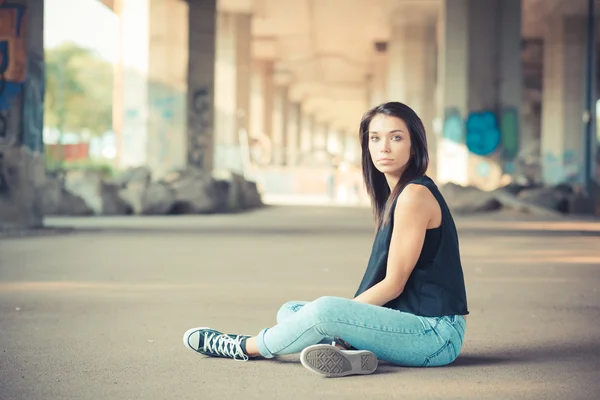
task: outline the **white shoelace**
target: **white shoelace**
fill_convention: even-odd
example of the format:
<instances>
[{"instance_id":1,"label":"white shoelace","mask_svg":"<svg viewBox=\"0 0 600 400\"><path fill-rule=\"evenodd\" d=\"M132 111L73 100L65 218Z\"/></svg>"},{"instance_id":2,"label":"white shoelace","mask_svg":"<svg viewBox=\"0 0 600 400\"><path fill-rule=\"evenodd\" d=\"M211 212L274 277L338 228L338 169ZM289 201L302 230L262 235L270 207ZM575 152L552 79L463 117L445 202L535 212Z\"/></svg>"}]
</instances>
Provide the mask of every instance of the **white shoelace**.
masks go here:
<instances>
[{"instance_id":1,"label":"white shoelace","mask_svg":"<svg viewBox=\"0 0 600 400\"><path fill-rule=\"evenodd\" d=\"M213 353L219 355L233 358L235 360L247 361L250 358L242 351L241 344L243 337L239 336L234 339L226 334L204 333L203 351Z\"/></svg>"}]
</instances>

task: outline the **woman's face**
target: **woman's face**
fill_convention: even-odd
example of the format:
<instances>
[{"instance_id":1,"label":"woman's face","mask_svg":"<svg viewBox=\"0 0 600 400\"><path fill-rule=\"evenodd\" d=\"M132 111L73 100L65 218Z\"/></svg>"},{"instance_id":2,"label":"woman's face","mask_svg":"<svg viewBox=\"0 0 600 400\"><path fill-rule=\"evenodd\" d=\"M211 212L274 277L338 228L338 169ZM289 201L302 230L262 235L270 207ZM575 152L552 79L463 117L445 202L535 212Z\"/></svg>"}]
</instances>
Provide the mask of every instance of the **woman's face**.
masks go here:
<instances>
[{"instance_id":1,"label":"woman's face","mask_svg":"<svg viewBox=\"0 0 600 400\"><path fill-rule=\"evenodd\" d=\"M410 159L411 151L411 137L405 122L399 118L382 114L377 114L372 119L369 125L368 139L369 143L368 149L373 163L378 170L384 174L392 177L399 178Z\"/></svg>"}]
</instances>

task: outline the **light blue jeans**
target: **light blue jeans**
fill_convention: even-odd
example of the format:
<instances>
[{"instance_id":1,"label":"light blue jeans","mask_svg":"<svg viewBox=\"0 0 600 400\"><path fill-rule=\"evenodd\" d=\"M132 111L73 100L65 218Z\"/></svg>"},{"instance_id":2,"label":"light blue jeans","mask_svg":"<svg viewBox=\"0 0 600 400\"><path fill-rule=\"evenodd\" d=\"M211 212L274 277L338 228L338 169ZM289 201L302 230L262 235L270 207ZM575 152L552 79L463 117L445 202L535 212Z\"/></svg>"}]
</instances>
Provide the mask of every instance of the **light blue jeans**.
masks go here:
<instances>
[{"instance_id":1,"label":"light blue jeans","mask_svg":"<svg viewBox=\"0 0 600 400\"><path fill-rule=\"evenodd\" d=\"M340 338L357 349L371 351L380 359L397 365L414 367L441 366L452 363L457 357L462 347L466 322L463 316L423 317L387 308L357 302L350 299L335 297L322 297L312 302L293 301L283 305L277 315L277 325L263 330L257 335L257 346L261 355L267 359L280 355L299 353L306 347L319 343L332 343L333 338Z\"/></svg>"}]
</instances>

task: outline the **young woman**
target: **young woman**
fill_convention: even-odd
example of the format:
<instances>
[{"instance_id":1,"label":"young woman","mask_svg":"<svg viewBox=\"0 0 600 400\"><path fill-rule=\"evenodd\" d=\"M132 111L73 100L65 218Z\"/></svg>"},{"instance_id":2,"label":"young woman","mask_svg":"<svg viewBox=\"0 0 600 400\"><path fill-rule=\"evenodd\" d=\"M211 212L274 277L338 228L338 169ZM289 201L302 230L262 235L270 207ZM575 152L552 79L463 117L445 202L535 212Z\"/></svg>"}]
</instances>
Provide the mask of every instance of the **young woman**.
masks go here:
<instances>
[{"instance_id":1,"label":"young woman","mask_svg":"<svg viewBox=\"0 0 600 400\"><path fill-rule=\"evenodd\" d=\"M435 184L426 174L429 160L424 126L414 111L403 103L389 102L371 109L364 115L360 125L363 177L372 202L377 230L367 268L354 298L322 297L310 302L288 302L277 312L277 326L263 330L256 336L225 334L209 328L194 328L185 332L183 339L185 346L204 355L246 360L256 357L270 358L281 355L301 352L300 358L303 365L310 370L329 377L372 373L377 369L378 359L402 366L418 367L447 365L455 360L462 348L468 311L457 231L449 209Z\"/></svg>"}]
</instances>

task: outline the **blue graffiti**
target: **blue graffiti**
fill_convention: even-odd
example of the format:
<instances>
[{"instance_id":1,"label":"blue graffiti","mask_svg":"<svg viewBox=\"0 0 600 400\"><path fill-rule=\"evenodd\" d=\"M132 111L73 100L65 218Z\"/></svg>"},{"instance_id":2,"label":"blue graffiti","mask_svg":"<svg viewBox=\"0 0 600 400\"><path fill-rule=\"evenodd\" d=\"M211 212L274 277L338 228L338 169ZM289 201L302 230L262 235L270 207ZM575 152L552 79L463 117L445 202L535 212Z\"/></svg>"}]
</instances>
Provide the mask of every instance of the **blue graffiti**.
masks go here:
<instances>
[{"instance_id":1,"label":"blue graffiti","mask_svg":"<svg viewBox=\"0 0 600 400\"><path fill-rule=\"evenodd\" d=\"M500 126L501 124L502 146L504 160L512 160L517 156L519 148L519 117L515 108L507 108L502 113Z\"/></svg>"},{"instance_id":2,"label":"blue graffiti","mask_svg":"<svg viewBox=\"0 0 600 400\"><path fill-rule=\"evenodd\" d=\"M492 112L484 111L480 112L471 113L468 118L466 124L466 144L469 151L477 155L484 156L492 154L499 146L501 139L500 131L498 127L496 116Z\"/></svg>"},{"instance_id":3,"label":"blue graffiti","mask_svg":"<svg viewBox=\"0 0 600 400\"><path fill-rule=\"evenodd\" d=\"M516 171L515 163L511 161L509 161L504 164L504 172L508 174L514 174Z\"/></svg>"},{"instance_id":4,"label":"blue graffiti","mask_svg":"<svg viewBox=\"0 0 600 400\"><path fill-rule=\"evenodd\" d=\"M0 110L4 111L9 109L12 101L21 91L23 84L23 80L19 78L15 79L19 74L14 67L24 68L25 60L23 59L24 45L23 24L26 8L24 4L13 3L0 1L0 13L4 13L0 17L0 21L9 28L0 29L0 36L2 36L2 40L0 40ZM14 31L10 31L10 27L14 27Z\"/></svg>"},{"instance_id":5,"label":"blue graffiti","mask_svg":"<svg viewBox=\"0 0 600 400\"><path fill-rule=\"evenodd\" d=\"M443 125L442 136L447 139L455 143L464 143L464 125L463 120L459 112L456 108L448 108L445 112L444 124Z\"/></svg>"},{"instance_id":6,"label":"blue graffiti","mask_svg":"<svg viewBox=\"0 0 600 400\"><path fill-rule=\"evenodd\" d=\"M490 176L492 169L490 163L486 161L481 161L476 167L476 172L478 176L486 178Z\"/></svg>"}]
</instances>

